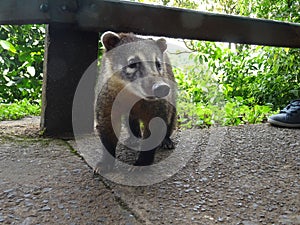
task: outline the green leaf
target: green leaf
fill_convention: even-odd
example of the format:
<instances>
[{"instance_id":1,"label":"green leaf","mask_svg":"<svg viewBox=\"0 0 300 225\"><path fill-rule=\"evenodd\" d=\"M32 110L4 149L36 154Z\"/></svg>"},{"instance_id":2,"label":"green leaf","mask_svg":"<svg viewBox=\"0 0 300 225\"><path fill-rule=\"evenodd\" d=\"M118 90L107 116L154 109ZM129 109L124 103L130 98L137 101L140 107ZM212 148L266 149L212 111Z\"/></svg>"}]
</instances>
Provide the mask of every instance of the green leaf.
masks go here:
<instances>
[{"instance_id":1,"label":"green leaf","mask_svg":"<svg viewBox=\"0 0 300 225\"><path fill-rule=\"evenodd\" d=\"M2 48L15 54L17 52L15 47L9 42L4 40L0 40L0 45Z\"/></svg>"}]
</instances>

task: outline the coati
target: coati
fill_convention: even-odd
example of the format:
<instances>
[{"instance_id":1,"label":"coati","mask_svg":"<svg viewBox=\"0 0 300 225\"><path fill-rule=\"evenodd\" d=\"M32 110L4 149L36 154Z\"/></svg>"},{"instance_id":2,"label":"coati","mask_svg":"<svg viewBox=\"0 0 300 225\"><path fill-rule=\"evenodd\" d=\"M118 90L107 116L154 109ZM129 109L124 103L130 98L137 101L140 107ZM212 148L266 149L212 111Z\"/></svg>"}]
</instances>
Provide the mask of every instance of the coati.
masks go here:
<instances>
[{"instance_id":1,"label":"coati","mask_svg":"<svg viewBox=\"0 0 300 225\"><path fill-rule=\"evenodd\" d=\"M166 126L166 131L162 142L154 144L150 149L144 149L143 145L140 146L140 152L137 160L134 165L139 166L145 166L153 164L156 149L161 146L170 149L175 148L170 136L175 128L176 118L176 110L175 106L176 94L175 92L176 86L174 75L168 58L165 52L167 48L166 40L162 38L158 40L148 39L139 37L131 33L121 33L105 32L101 38L102 43L105 49L102 59L99 77L101 87L97 96L95 109L96 111L96 128L102 143L106 150L98 167L105 167L96 169L111 169L114 164L115 153L121 126L121 116L126 113L127 108L130 106L128 125L134 136L145 140L151 136L151 119L158 117L162 119ZM160 131L160 127L153 129L153 134Z\"/></svg>"}]
</instances>

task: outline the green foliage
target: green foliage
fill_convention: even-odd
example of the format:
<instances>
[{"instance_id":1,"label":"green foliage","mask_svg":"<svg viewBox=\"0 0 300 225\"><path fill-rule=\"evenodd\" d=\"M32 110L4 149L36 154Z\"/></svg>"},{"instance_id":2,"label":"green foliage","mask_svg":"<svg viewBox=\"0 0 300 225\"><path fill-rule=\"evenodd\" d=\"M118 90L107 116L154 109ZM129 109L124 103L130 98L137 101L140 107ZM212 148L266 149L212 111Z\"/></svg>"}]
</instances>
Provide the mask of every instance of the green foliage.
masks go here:
<instances>
[{"instance_id":1,"label":"green foliage","mask_svg":"<svg viewBox=\"0 0 300 225\"><path fill-rule=\"evenodd\" d=\"M197 8L199 5L197 0L137 0L138 2L145 3L157 3L165 6L169 6L182 8L193 9Z\"/></svg>"},{"instance_id":2,"label":"green foliage","mask_svg":"<svg viewBox=\"0 0 300 225\"><path fill-rule=\"evenodd\" d=\"M248 124L262 123L269 115L271 111L271 107L266 105L260 105L248 106L241 97L237 97L226 103L223 110L222 110L224 114L224 118L222 118L222 125L233 125Z\"/></svg>"},{"instance_id":3,"label":"green foliage","mask_svg":"<svg viewBox=\"0 0 300 225\"><path fill-rule=\"evenodd\" d=\"M300 22L300 13L299 15L300 2L297 0L262 0L260 1L255 1L252 5L251 10L258 18L262 18L278 20L290 22Z\"/></svg>"},{"instance_id":4,"label":"green foliage","mask_svg":"<svg viewBox=\"0 0 300 225\"><path fill-rule=\"evenodd\" d=\"M175 69L175 75L178 86L178 99L177 106L179 127L184 128L199 128L219 125L224 126L232 125L249 124L262 123L272 112L272 108L268 105L249 104L249 99L244 100L243 98L238 96L236 97L226 99L225 92L221 89L222 85L216 79L211 76L207 70L199 71L196 73L187 73L185 77L183 70ZM201 79L206 77L206 81ZM199 79L203 81L199 83Z\"/></svg>"},{"instance_id":5,"label":"green foliage","mask_svg":"<svg viewBox=\"0 0 300 225\"><path fill-rule=\"evenodd\" d=\"M34 101L38 100L41 96L43 60L44 50L44 40L45 28L41 25L26 25L22 26L2 25L0 29L0 103L10 103L25 98Z\"/></svg>"},{"instance_id":6,"label":"green foliage","mask_svg":"<svg viewBox=\"0 0 300 225\"><path fill-rule=\"evenodd\" d=\"M7 104L3 104L5 103L0 104L0 121L5 120L13 120L20 119L26 116L33 115L40 115L40 104L30 103L30 101L26 99L22 99L24 100L17 101L13 103Z\"/></svg>"},{"instance_id":7,"label":"green foliage","mask_svg":"<svg viewBox=\"0 0 300 225\"><path fill-rule=\"evenodd\" d=\"M180 117L180 123L184 126L189 127L193 126L230 125L235 125L249 123L258 123L264 121L270 113L284 107L287 103L293 99L300 98L300 49L295 49L255 46L224 44L212 42L205 42L198 41L189 43L191 48L196 52L190 56L194 59L195 65L191 68L185 68L183 71L175 70L176 77L179 87L180 93L178 111L183 113Z\"/></svg>"},{"instance_id":8,"label":"green foliage","mask_svg":"<svg viewBox=\"0 0 300 225\"><path fill-rule=\"evenodd\" d=\"M0 44L3 49L15 54L17 52L15 47L9 42L4 40L0 40Z\"/></svg>"},{"instance_id":9,"label":"green foliage","mask_svg":"<svg viewBox=\"0 0 300 225\"><path fill-rule=\"evenodd\" d=\"M196 64L206 64L210 69L214 75L218 77L220 83L223 87L224 97L228 100L238 96L244 97L242 99L247 99L246 104L252 105L255 104L268 104L273 105L273 109L281 108L291 100L300 97L300 87L299 83L300 77L300 49L277 48L256 46L252 47L246 45L242 45L235 49L211 42L196 42L196 47L198 52L195 57Z\"/></svg>"}]
</instances>

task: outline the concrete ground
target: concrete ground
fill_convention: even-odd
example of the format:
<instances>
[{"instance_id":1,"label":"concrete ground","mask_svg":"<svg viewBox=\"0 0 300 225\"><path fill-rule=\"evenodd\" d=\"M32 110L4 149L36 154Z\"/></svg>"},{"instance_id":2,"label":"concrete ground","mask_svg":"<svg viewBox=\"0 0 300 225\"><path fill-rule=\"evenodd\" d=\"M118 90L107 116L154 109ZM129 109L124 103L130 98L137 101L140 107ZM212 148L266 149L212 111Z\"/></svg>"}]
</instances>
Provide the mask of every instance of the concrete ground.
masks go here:
<instances>
[{"instance_id":1,"label":"concrete ground","mask_svg":"<svg viewBox=\"0 0 300 225\"><path fill-rule=\"evenodd\" d=\"M155 184L142 186L130 186L132 177L122 177L115 180L93 174L93 154L81 153L85 160L76 153L78 147L74 141L46 139L38 136L39 118L28 118L20 121L0 122L0 224L20 224L24 225L37 224L120 224L128 225L135 224L239 224L243 225L274 224L300 225L300 129L287 129L272 127L266 124L221 128L216 128L177 132L174 138L177 144L176 151L180 153L182 161L186 161L174 175L168 170L175 165L159 169L163 181L155 183L157 176L146 181ZM166 152L158 152L157 158L168 158L163 154L172 155L172 151ZM147 172L140 171L143 178ZM123 183L128 185L115 183L111 180Z\"/></svg>"}]
</instances>

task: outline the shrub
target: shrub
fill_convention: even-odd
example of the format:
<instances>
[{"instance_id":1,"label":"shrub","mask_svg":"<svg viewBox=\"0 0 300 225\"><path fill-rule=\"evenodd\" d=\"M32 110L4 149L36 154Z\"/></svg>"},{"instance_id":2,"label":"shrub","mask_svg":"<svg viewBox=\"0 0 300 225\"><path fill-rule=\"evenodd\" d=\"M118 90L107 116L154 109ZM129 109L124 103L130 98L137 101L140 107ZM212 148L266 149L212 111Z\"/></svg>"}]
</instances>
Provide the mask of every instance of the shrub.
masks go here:
<instances>
[{"instance_id":1,"label":"shrub","mask_svg":"<svg viewBox=\"0 0 300 225\"><path fill-rule=\"evenodd\" d=\"M35 102L39 100L41 96L43 62L45 27L42 25L26 25L22 26L2 25L0 28L0 74L3 76L0 76L0 103L11 103L26 98L31 102Z\"/></svg>"}]
</instances>

